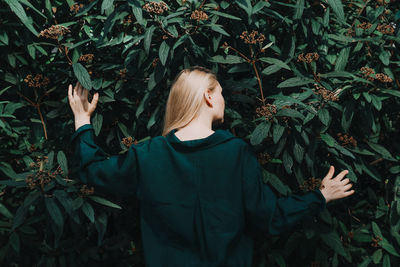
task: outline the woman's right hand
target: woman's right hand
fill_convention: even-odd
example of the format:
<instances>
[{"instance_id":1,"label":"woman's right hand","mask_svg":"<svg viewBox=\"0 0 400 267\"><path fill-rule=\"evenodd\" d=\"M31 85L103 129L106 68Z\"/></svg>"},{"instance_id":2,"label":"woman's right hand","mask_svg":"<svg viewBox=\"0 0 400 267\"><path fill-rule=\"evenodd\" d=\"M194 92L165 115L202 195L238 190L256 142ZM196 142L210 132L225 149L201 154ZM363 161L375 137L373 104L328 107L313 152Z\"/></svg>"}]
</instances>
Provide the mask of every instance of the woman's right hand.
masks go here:
<instances>
[{"instance_id":1,"label":"woman's right hand","mask_svg":"<svg viewBox=\"0 0 400 267\"><path fill-rule=\"evenodd\" d=\"M336 177L332 178L334 174L334 166L330 166L330 168L327 174L322 181L319 189L324 196L327 202L338 199L346 197L351 195L356 191L352 190L348 191L352 186L348 178L343 179L345 175L349 173L349 170L344 170L337 175Z\"/></svg>"}]
</instances>

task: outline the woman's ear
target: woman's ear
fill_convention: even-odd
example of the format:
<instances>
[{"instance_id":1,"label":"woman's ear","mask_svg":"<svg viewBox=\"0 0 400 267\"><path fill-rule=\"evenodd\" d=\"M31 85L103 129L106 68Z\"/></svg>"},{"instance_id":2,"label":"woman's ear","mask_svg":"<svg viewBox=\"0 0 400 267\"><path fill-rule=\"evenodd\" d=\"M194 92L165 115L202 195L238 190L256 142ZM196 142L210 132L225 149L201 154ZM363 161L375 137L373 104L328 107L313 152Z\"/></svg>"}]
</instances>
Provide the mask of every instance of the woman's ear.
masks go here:
<instances>
[{"instance_id":1,"label":"woman's ear","mask_svg":"<svg viewBox=\"0 0 400 267\"><path fill-rule=\"evenodd\" d=\"M207 105L211 107L213 107L213 105L211 101L211 92L208 88L204 93L204 97Z\"/></svg>"}]
</instances>

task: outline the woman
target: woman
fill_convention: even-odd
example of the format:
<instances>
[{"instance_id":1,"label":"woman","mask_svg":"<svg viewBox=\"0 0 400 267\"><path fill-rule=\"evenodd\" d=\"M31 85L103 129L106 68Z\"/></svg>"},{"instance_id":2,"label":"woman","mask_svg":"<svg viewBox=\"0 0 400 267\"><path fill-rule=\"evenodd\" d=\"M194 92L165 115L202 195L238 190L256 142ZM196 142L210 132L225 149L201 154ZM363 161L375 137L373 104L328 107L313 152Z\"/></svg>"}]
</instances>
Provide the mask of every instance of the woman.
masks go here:
<instances>
[{"instance_id":1,"label":"woman","mask_svg":"<svg viewBox=\"0 0 400 267\"><path fill-rule=\"evenodd\" d=\"M98 99L98 93L94 94L92 102L87 101L88 92L78 82L74 89L70 85L68 91L69 102L75 117L75 132L71 138L71 142L75 150L75 158L79 163L78 175L82 182L93 185L99 190L119 195L134 196L140 201L140 217L142 238L146 266L252 266L253 235L276 235L291 229L302 220L316 215L326 207L326 203L332 200L346 197L354 193L354 190L348 191L352 185L344 176L348 173L346 169L333 178L334 169L332 165L322 182L321 188L299 195L277 198L268 185L263 183L262 169L251 146L226 130L212 130L212 123L223 121L225 105L221 87L214 73L202 67L193 67L182 71L175 78L170 91L165 113L163 134L131 146L125 154L109 156L94 143L93 129L90 123L90 116L95 110Z\"/></svg>"}]
</instances>

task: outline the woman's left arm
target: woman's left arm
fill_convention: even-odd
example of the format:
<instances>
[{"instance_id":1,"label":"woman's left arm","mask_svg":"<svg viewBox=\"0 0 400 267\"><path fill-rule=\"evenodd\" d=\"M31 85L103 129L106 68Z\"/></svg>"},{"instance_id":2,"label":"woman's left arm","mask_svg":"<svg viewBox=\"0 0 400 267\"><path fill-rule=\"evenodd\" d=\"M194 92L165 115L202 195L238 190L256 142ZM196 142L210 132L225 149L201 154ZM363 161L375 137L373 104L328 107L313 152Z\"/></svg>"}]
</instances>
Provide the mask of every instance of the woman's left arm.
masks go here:
<instances>
[{"instance_id":1,"label":"woman's left arm","mask_svg":"<svg viewBox=\"0 0 400 267\"><path fill-rule=\"evenodd\" d=\"M138 180L137 155L136 147L133 143L129 150L123 154L111 156L107 154L98 146L94 143L94 131L92 125L86 124L78 128L69 141L74 150L74 156L73 160L76 162L73 166L77 166L77 176L83 183L92 185L97 189L103 192L121 196L128 196L137 197L136 194Z\"/></svg>"},{"instance_id":2,"label":"woman's left arm","mask_svg":"<svg viewBox=\"0 0 400 267\"><path fill-rule=\"evenodd\" d=\"M68 95L69 103L74 114L75 120L75 131L70 140L70 144L73 148L74 152L74 160L78 168L77 173L79 179L84 183L90 184L102 191L119 195L130 196L136 196L137 180L137 161L136 148L133 144L125 154L111 156L107 154L98 146L94 143L94 131L90 122L90 118L96 107L99 95L98 93L94 94L92 102L88 103L88 90L84 88L78 81L74 88L70 84L68 90Z\"/></svg>"}]
</instances>

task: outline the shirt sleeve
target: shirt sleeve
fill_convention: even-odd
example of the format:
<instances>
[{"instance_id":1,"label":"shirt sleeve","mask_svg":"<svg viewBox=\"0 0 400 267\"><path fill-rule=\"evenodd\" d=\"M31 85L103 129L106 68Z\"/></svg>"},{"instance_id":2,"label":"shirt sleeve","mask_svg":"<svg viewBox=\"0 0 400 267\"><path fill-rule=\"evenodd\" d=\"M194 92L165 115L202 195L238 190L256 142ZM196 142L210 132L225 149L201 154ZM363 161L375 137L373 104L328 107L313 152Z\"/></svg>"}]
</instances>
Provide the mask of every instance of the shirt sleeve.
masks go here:
<instances>
[{"instance_id":1,"label":"shirt sleeve","mask_svg":"<svg viewBox=\"0 0 400 267\"><path fill-rule=\"evenodd\" d=\"M106 193L110 193L119 196L131 196L136 197L136 193L138 181L137 152L133 143L129 150L122 154L109 156L98 146L94 143L94 130L91 124L85 124L77 129L71 137L70 144L73 149L73 158L74 164L77 168L77 176L84 184L92 185L95 189Z\"/></svg>"},{"instance_id":2,"label":"shirt sleeve","mask_svg":"<svg viewBox=\"0 0 400 267\"><path fill-rule=\"evenodd\" d=\"M263 177L262 166L258 163L256 155L253 149L247 144L244 155L244 162L242 180L245 214L248 226L267 235L277 235L294 229L296 225L305 219L316 215L326 207L326 201L319 188L301 195L292 195L287 197L277 198L269 186L263 182Z\"/></svg>"}]
</instances>

